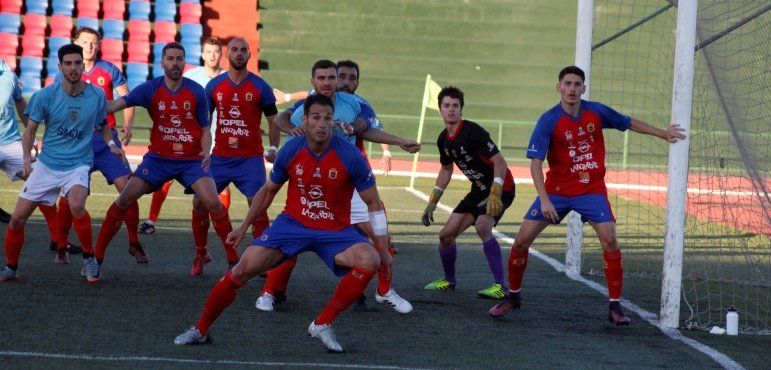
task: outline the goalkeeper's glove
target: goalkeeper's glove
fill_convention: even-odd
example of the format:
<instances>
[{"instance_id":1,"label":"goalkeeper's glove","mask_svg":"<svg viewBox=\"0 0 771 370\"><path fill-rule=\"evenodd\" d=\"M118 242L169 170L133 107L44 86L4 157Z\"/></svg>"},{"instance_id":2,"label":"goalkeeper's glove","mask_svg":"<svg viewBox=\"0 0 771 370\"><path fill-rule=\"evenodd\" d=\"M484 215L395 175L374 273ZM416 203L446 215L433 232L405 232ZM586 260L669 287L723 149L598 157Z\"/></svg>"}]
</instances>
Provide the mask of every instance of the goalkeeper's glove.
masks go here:
<instances>
[{"instance_id":1,"label":"goalkeeper's glove","mask_svg":"<svg viewBox=\"0 0 771 370\"><path fill-rule=\"evenodd\" d=\"M491 217L495 218L501 215L503 211L503 204L501 199L502 191L502 185L496 181L494 181L491 186L490 193L487 199L486 210L486 214Z\"/></svg>"},{"instance_id":2,"label":"goalkeeper's glove","mask_svg":"<svg viewBox=\"0 0 771 370\"><path fill-rule=\"evenodd\" d=\"M435 186L429 199L429 203L427 205L423 213L422 218L422 223L427 227L434 221L433 214L441 197L443 193L443 189L439 188L440 187Z\"/></svg>"}]
</instances>

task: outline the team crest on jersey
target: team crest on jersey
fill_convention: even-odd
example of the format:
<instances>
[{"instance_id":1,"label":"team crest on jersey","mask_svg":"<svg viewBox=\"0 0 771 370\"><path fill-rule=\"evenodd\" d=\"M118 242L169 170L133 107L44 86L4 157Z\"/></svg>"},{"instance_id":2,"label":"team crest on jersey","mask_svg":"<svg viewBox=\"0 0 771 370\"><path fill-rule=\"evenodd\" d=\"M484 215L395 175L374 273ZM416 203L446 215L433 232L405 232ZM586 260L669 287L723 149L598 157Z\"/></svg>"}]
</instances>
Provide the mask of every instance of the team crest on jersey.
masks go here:
<instances>
[{"instance_id":1,"label":"team crest on jersey","mask_svg":"<svg viewBox=\"0 0 771 370\"><path fill-rule=\"evenodd\" d=\"M158 110L161 111L165 110L166 108L165 101L159 101L158 104Z\"/></svg>"},{"instance_id":2,"label":"team crest on jersey","mask_svg":"<svg viewBox=\"0 0 771 370\"><path fill-rule=\"evenodd\" d=\"M70 115L70 120L74 122L75 121L77 120L78 114L77 110L71 110Z\"/></svg>"},{"instance_id":3,"label":"team crest on jersey","mask_svg":"<svg viewBox=\"0 0 771 370\"><path fill-rule=\"evenodd\" d=\"M178 106L176 105L176 101L172 101L171 104L170 109L174 110L178 109Z\"/></svg>"},{"instance_id":4,"label":"team crest on jersey","mask_svg":"<svg viewBox=\"0 0 771 370\"><path fill-rule=\"evenodd\" d=\"M238 96L237 92L236 94L235 92L232 99L233 102L237 102L239 101Z\"/></svg>"},{"instance_id":5,"label":"team crest on jersey","mask_svg":"<svg viewBox=\"0 0 771 370\"><path fill-rule=\"evenodd\" d=\"M97 80L98 85L101 86L105 85L105 81L104 77L98 77Z\"/></svg>"},{"instance_id":6,"label":"team crest on jersey","mask_svg":"<svg viewBox=\"0 0 771 370\"><path fill-rule=\"evenodd\" d=\"M184 111L185 110L190 110L191 106L191 102L189 101L185 101L183 104Z\"/></svg>"},{"instance_id":7,"label":"team crest on jersey","mask_svg":"<svg viewBox=\"0 0 771 370\"><path fill-rule=\"evenodd\" d=\"M303 169L302 165L298 164L297 164L295 168L295 174L298 176L302 176L303 174Z\"/></svg>"},{"instance_id":8,"label":"team crest on jersey","mask_svg":"<svg viewBox=\"0 0 771 370\"><path fill-rule=\"evenodd\" d=\"M564 132L565 140L567 141L571 141L573 139L573 135L571 130L567 130Z\"/></svg>"},{"instance_id":9,"label":"team crest on jersey","mask_svg":"<svg viewBox=\"0 0 771 370\"><path fill-rule=\"evenodd\" d=\"M317 166L313 175L313 178L320 178L322 177L320 172L320 168L318 167Z\"/></svg>"},{"instance_id":10,"label":"team crest on jersey","mask_svg":"<svg viewBox=\"0 0 771 370\"><path fill-rule=\"evenodd\" d=\"M338 172L337 169L333 168L329 170L329 174L328 175L329 179L337 179Z\"/></svg>"},{"instance_id":11,"label":"team crest on jersey","mask_svg":"<svg viewBox=\"0 0 771 370\"><path fill-rule=\"evenodd\" d=\"M223 99L223 94L222 92L218 92L217 95L217 100L221 102Z\"/></svg>"},{"instance_id":12,"label":"team crest on jersey","mask_svg":"<svg viewBox=\"0 0 771 370\"><path fill-rule=\"evenodd\" d=\"M246 101L247 101L251 102L253 99L253 94L251 92L247 92L245 95Z\"/></svg>"},{"instance_id":13,"label":"team crest on jersey","mask_svg":"<svg viewBox=\"0 0 771 370\"><path fill-rule=\"evenodd\" d=\"M595 128L595 127L594 123L589 122L591 123L587 123L587 131L590 133L594 132Z\"/></svg>"}]
</instances>

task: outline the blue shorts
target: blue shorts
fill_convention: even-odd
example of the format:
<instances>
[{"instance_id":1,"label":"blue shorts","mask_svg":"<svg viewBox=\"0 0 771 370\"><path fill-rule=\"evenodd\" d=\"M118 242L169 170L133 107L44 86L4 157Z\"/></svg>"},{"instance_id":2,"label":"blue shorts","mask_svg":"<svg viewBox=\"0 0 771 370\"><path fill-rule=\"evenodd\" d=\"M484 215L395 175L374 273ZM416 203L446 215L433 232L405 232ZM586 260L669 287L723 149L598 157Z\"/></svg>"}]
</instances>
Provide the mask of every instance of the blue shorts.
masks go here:
<instances>
[{"instance_id":1,"label":"blue shorts","mask_svg":"<svg viewBox=\"0 0 771 370\"><path fill-rule=\"evenodd\" d=\"M560 223L570 211L575 211L580 214L582 222L590 221L596 223L611 222L615 222L615 218L612 212L611 207L606 194L590 194L570 197L550 194L549 197L559 216ZM551 222L551 220L543 216L541 209L541 203L540 198L536 196L535 200L525 215L523 219L539 221L547 221Z\"/></svg>"},{"instance_id":2,"label":"blue shorts","mask_svg":"<svg viewBox=\"0 0 771 370\"><path fill-rule=\"evenodd\" d=\"M308 228L285 214L280 214L269 227L257 238L252 241L252 245L281 250L289 259L305 251L314 251L335 275L342 276L349 272L349 268L335 265L334 260L335 256L357 243L368 243L367 239L358 232L355 227L350 226L338 231L317 230Z\"/></svg>"},{"instance_id":3,"label":"blue shorts","mask_svg":"<svg viewBox=\"0 0 771 370\"><path fill-rule=\"evenodd\" d=\"M260 156L254 157L224 157L211 155L211 172L216 184L217 193L221 192L232 182L242 194L248 197L253 197L264 184L266 180L264 159Z\"/></svg>"},{"instance_id":4,"label":"blue shorts","mask_svg":"<svg viewBox=\"0 0 771 370\"><path fill-rule=\"evenodd\" d=\"M134 176L142 179L150 184L153 188L148 192L153 192L161 187L170 180L175 179L187 188L201 178L208 177L212 177L211 172L203 170L201 160L190 160L159 158L154 155L146 154L134 173Z\"/></svg>"},{"instance_id":5,"label":"blue shorts","mask_svg":"<svg viewBox=\"0 0 771 370\"><path fill-rule=\"evenodd\" d=\"M91 173L98 171L102 173L106 180L108 185L112 185L117 178L131 174L131 170L127 163L123 163L123 158L117 156L110 151L109 147L104 141L100 132L93 131L92 144L94 153L93 164L90 171ZM122 147L116 130L112 130L112 136L118 148Z\"/></svg>"}]
</instances>

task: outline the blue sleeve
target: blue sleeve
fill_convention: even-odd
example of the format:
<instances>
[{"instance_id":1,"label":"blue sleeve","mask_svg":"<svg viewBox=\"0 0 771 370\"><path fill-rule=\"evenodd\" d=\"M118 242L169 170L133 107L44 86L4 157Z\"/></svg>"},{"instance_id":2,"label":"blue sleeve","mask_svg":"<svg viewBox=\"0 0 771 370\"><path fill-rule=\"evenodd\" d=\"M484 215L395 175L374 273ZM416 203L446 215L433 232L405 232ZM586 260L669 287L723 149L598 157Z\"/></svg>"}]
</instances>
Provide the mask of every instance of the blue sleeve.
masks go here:
<instances>
[{"instance_id":1,"label":"blue sleeve","mask_svg":"<svg viewBox=\"0 0 771 370\"><path fill-rule=\"evenodd\" d=\"M213 96L213 92L216 86L214 82L217 78L210 80L207 84L204 91L205 93L205 99L208 103L208 115L211 116L215 109L216 105L212 97Z\"/></svg>"},{"instance_id":2,"label":"blue sleeve","mask_svg":"<svg viewBox=\"0 0 771 370\"><path fill-rule=\"evenodd\" d=\"M298 101L293 105L293 106L287 109L288 110L292 112L294 112L303 107L305 100L306 99L302 99Z\"/></svg>"},{"instance_id":3,"label":"blue sleeve","mask_svg":"<svg viewBox=\"0 0 771 370\"><path fill-rule=\"evenodd\" d=\"M55 71L53 83L56 83L61 82L61 73L57 71L56 73Z\"/></svg>"},{"instance_id":4,"label":"blue sleeve","mask_svg":"<svg viewBox=\"0 0 771 370\"><path fill-rule=\"evenodd\" d=\"M12 99L16 101L22 98L23 97L18 78L14 76L14 82L13 84L14 86L12 94Z\"/></svg>"},{"instance_id":5,"label":"blue sleeve","mask_svg":"<svg viewBox=\"0 0 771 370\"><path fill-rule=\"evenodd\" d=\"M47 94L50 89L43 89L32 95L24 113L31 120L41 124L44 124L47 114L47 108L44 104L49 101Z\"/></svg>"},{"instance_id":6,"label":"blue sleeve","mask_svg":"<svg viewBox=\"0 0 771 370\"><path fill-rule=\"evenodd\" d=\"M127 107L140 106L148 110L152 97L155 92L152 85L155 80L150 80L141 84L135 88L130 91L126 96L122 97L126 103Z\"/></svg>"},{"instance_id":7,"label":"blue sleeve","mask_svg":"<svg viewBox=\"0 0 771 370\"><path fill-rule=\"evenodd\" d=\"M103 92L99 89L95 88L95 90L98 90L100 97L98 105L97 122L96 129L100 131L102 127L107 124L106 103L106 98Z\"/></svg>"},{"instance_id":8,"label":"blue sleeve","mask_svg":"<svg viewBox=\"0 0 771 370\"><path fill-rule=\"evenodd\" d=\"M375 179L370 168L366 162L361 152L356 147L345 142L345 145L337 145L337 149L341 152L343 158L348 158L346 165L346 169L352 182L354 183L356 190L360 192L368 189L375 185ZM340 143L344 142L344 140L340 139Z\"/></svg>"},{"instance_id":9,"label":"blue sleeve","mask_svg":"<svg viewBox=\"0 0 771 370\"><path fill-rule=\"evenodd\" d=\"M538 122L537 122L532 134L526 151L526 158L545 160L551 141L551 134L557 121L549 111L539 118Z\"/></svg>"},{"instance_id":10,"label":"blue sleeve","mask_svg":"<svg viewBox=\"0 0 771 370\"><path fill-rule=\"evenodd\" d=\"M120 70L113 64L109 62L104 63L108 66L107 69L111 76L113 85L113 89L121 86L126 84L126 80Z\"/></svg>"},{"instance_id":11,"label":"blue sleeve","mask_svg":"<svg viewBox=\"0 0 771 370\"><path fill-rule=\"evenodd\" d=\"M296 151L297 142L298 138L305 140L304 136L292 139L288 142L280 149L274 162L273 167L269 175L271 182L278 184L282 184L288 181L289 177L286 171L286 168L293 157Z\"/></svg>"},{"instance_id":12,"label":"blue sleeve","mask_svg":"<svg viewBox=\"0 0 771 370\"><path fill-rule=\"evenodd\" d=\"M619 113L613 109L601 103L594 102L590 107L598 113L602 120L602 128L614 128L621 131L626 131L631 126L631 117Z\"/></svg>"},{"instance_id":13,"label":"blue sleeve","mask_svg":"<svg viewBox=\"0 0 771 370\"><path fill-rule=\"evenodd\" d=\"M197 103L196 106L196 117L200 126L203 127L210 127L210 116L209 102L207 98L203 88L196 84L196 87L193 88Z\"/></svg>"},{"instance_id":14,"label":"blue sleeve","mask_svg":"<svg viewBox=\"0 0 771 370\"><path fill-rule=\"evenodd\" d=\"M274 105L276 104L276 100L273 91L272 87L264 80L260 81L258 80L259 84L256 84L260 92L261 96L260 106L262 107L273 104Z\"/></svg>"},{"instance_id":15,"label":"blue sleeve","mask_svg":"<svg viewBox=\"0 0 771 370\"><path fill-rule=\"evenodd\" d=\"M302 116L304 113L304 109L303 105L305 100L304 99L297 102L293 108L290 108L292 113L290 120L291 124L296 127L302 126Z\"/></svg>"},{"instance_id":16,"label":"blue sleeve","mask_svg":"<svg viewBox=\"0 0 771 370\"><path fill-rule=\"evenodd\" d=\"M367 124L367 129L374 127L373 122L377 122L379 126L379 122L374 111L370 105L366 103L359 100L359 112L356 118L362 118ZM382 126L380 127L376 129L382 130Z\"/></svg>"}]
</instances>

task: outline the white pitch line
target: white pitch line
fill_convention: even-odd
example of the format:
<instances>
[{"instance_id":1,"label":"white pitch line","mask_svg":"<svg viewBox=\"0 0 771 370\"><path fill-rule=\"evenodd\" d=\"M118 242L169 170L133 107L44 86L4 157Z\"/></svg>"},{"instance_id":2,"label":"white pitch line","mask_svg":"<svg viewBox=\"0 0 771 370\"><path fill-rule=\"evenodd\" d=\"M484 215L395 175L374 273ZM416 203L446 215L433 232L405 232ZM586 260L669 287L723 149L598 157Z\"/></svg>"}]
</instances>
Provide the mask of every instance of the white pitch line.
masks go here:
<instances>
[{"instance_id":1,"label":"white pitch line","mask_svg":"<svg viewBox=\"0 0 771 370\"><path fill-rule=\"evenodd\" d=\"M313 367L311 368L325 367L359 369L393 369L397 370L406 369L421 369L386 365L369 365L299 362L301 363L285 362L240 361L238 360L205 360L181 358L156 357L142 356L107 356L77 355L53 353L35 352L7 351L0 351L0 356L39 358L49 358L92 361L111 361L134 362L161 362L180 363L203 364L235 365L246 366L302 367Z\"/></svg>"},{"instance_id":2,"label":"white pitch line","mask_svg":"<svg viewBox=\"0 0 771 370\"><path fill-rule=\"evenodd\" d=\"M691 338L685 336L678 330L660 326L659 317L626 299L620 301L625 308L634 312L650 324L660 329L664 334L673 339L680 341L713 359L716 362L726 369L737 370L743 370L744 367L723 353ZM566 273L567 277L573 280L581 283L602 294L607 297L608 293L607 288L594 281L589 280L578 274ZM531 246L528 253L551 265L557 272L565 272L565 265L555 259L548 256L538 251ZM405 187L404 189L424 201L428 202L429 196L418 190ZM493 235L509 244L513 244L514 240L506 235L493 228ZM440 203L436 207L451 214L453 208Z\"/></svg>"}]
</instances>

